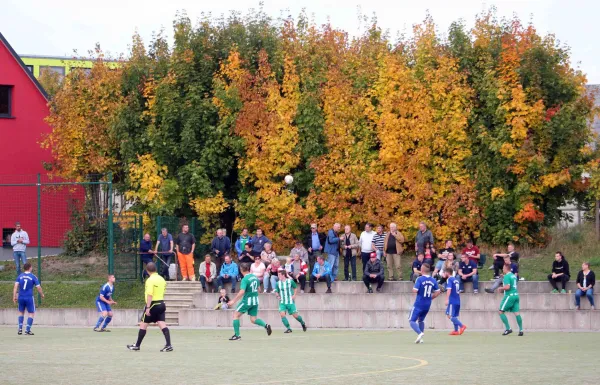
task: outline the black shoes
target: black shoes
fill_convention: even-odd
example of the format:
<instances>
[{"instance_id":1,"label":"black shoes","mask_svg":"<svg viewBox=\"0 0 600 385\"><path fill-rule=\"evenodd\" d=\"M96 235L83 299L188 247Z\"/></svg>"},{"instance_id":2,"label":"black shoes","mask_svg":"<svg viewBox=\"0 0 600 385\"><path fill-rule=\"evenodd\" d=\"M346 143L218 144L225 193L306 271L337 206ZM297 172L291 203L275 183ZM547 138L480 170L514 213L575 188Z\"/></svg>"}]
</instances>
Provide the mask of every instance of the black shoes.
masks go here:
<instances>
[{"instance_id":1,"label":"black shoes","mask_svg":"<svg viewBox=\"0 0 600 385\"><path fill-rule=\"evenodd\" d=\"M382 288L377 288L376 291L377 293L381 293L382 292Z\"/></svg>"},{"instance_id":2,"label":"black shoes","mask_svg":"<svg viewBox=\"0 0 600 385\"><path fill-rule=\"evenodd\" d=\"M505 336L510 334L513 333L512 329L507 329L509 330L505 330L502 335Z\"/></svg>"},{"instance_id":3,"label":"black shoes","mask_svg":"<svg viewBox=\"0 0 600 385\"><path fill-rule=\"evenodd\" d=\"M171 345L167 345L163 347L160 351L161 352L171 352L173 351L173 347Z\"/></svg>"},{"instance_id":4,"label":"black shoes","mask_svg":"<svg viewBox=\"0 0 600 385\"><path fill-rule=\"evenodd\" d=\"M332 293L332 292L331 288L328 288L326 292L327 293Z\"/></svg>"},{"instance_id":5,"label":"black shoes","mask_svg":"<svg viewBox=\"0 0 600 385\"><path fill-rule=\"evenodd\" d=\"M238 336L234 335L228 340L233 341L237 341L241 340L241 336Z\"/></svg>"},{"instance_id":6,"label":"black shoes","mask_svg":"<svg viewBox=\"0 0 600 385\"><path fill-rule=\"evenodd\" d=\"M268 335L269 337L272 333L272 330L270 325L268 323L265 327Z\"/></svg>"},{"instance_id":7,"label":"black shoes","mask_svg":"<svg viewBox=\"0 0 600 385\"><path fill-rule=\"evenodd\" d=\"M18 335L22 335L23 333L22 329L19 329L18 331Z\"/></svg>"},{"instance_id":8,"label":"black shoes","mask_svg":"<svg viewBox=\"0 0 600 385\"><path fill-rule=\"evenodd\" d=\"M493 290L489 288L485 288L485 292L488 293L493 294L494 292Z\"/></svg>"},{"instance_id":9,"label":"black shoes","mask_svg":"<svg viewBox=\"0 0 600 385\"><path fill-rule=\"evenodd\" d=\"M372 293L373 293L373 292L372 288L368 288L368 292L369 294Z\"/></svg>"},{"instance_id":10,"label":"black shoes","mask_svg":"<svg viewBox=\"0 0 600 385\"><path fill-rule=\"evenodd\" d=\"M520 331L518 335L519 336L524 336L524 335L523 331Z\"/></svg>"},{"instance_id":11,"label":"black shoes","mask_svg":"<svg viewBox=\"0 0 600 385\"><path fill-rule=\"evenodd\" d=\"M135 345L127 345L127 348L132 351L140 351L140 347L139 347Z\"/></svg>"},{"instance_id":12,"label":"black shoes","mask_svg":"<svg viewBox=\"0 0 600 385\"><path fill-rule=\"evenodd\" d=\"M33 332L29 331L25 331L24 334L27 335L33 336L34 334Z\"/></svg>"},{"instance_id":13,"label":"black shoes","mask_svg":"<svg viewBox=\"0 0 600 385\"><path fill-rule=\"evenodd\" d=\"M307 328L306 324L302 324L303 333L304 332L308 331L307 330Z\"/></svg>"},{"instance_id":14,"label":"black shoes","mask_svg":"<svg viewBox=\"0 0 600 385\"><path fill-rule=\"evenodd\" d=\"M310 293L315 293L315 289L313 288L311 288L310 291Z\"/></svg>"},{"instance_id":15,"label":"black shoes","mask_svg":"<svg viewBox=\"0 0 600 385\"><path fill-rule=\"evenodd\" d=\"M291 329L288 329L284 332L285 334L292 333L292 330Z\"/></svg>"}]
</instances>

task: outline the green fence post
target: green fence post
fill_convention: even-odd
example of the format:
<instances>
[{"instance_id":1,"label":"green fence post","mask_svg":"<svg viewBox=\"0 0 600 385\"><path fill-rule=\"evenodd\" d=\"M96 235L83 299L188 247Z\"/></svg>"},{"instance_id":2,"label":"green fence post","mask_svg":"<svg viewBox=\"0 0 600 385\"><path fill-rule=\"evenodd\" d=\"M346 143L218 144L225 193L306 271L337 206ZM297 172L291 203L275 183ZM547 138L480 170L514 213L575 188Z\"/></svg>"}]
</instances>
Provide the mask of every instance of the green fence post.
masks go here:
<instances>
[{"instance_id":1,"label":"green fence post","mask_svg":"<svg viewBox=\"0 0 600 385\"><path fill-rule=\"evenodd\" d=\"M144 234L143 227L143 217L144 216L140 215L138 220L139 222L139 237L136 249L137 249L136 254L137 258L139 258L139 262L140 282L144 283L143 282L143 262L141 261L141 257L137 251L139 251L139 248L143 239Z\"/></svg>"},{"instance_id":2,"label":"green fence post","mask_svg":"<svg viewBox=\"0 0 600 385\"><path fill-rule=\"evenodd\" d=\"M156 223L157 223L156 227L157 235L157 242L159 237L161 233L161 216L158 216L157 219ZM157 270L158 272L162 272L161 265L162 267L162 264L161 259L157 258L156 262L157 266ZM160 254L160 257L163 258L164 256L164 254ZM163 251L162 249L159 251Z\"/></svg>"},{"instance_id":3,"label":"green fence post","mask_svg":"<svg viewBox=\"0 0 600 385\"><path fill-rule=\"evenodd\" d=\"M112 174L110 171L108 174L108 230L108 274L114 274L114 251L113 216L113 193L112 178Z\"/></svg>"},{"instance_id":4,"label":"green fence post","mask_svg":"<svg viewBox=\"0 0 600 385\"><path fill-rule=\"evenodd\" d=\"M41 281L42 276L41 275L41 238L42 240L41 233L41 175L39 172L37 175L37 236L37 253L38 257L37 270L38 279ZM41 304L41 296L38 292L38 304Z\"/></svg>"}]
</instances>

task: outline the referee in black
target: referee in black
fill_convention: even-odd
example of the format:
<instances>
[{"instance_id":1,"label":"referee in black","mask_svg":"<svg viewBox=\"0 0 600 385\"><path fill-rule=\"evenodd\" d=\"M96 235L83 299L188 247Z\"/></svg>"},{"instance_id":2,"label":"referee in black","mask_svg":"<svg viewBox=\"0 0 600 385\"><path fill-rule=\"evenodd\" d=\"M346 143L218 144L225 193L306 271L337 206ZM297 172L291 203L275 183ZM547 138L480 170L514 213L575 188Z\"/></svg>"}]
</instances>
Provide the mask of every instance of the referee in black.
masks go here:
<instances>
[{"instance_id":1,"label":"referee in black","mask_svg":"<svg viewBox=\"0 0 600 385\"><path fill-rule=\"evenodd\" d=\"M163 299L166 287L166 282L163 277L157 274L157 269L155 263L151 262L145 267L150 277L146 280L145 287L146 305L141 319L140 328L137 341L134 345L127 345L128 350L139 351L142 342L146 334L149 323L157 323L165 336L166 344L159 352L169 352L173 351L170 338L170 332L165 322L165 317L166 307Z\"/></svg>"}]
</instances>

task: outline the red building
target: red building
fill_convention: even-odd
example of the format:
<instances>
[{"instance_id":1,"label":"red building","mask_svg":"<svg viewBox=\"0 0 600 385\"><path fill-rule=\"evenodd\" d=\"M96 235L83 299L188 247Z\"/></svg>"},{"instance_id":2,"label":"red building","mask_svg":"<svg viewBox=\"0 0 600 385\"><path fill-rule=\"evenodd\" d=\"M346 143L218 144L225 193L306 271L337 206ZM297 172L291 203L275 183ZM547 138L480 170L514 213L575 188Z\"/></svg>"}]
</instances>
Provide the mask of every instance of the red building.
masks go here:
<instances>
[{"instance_id":1,"label":"red building","mask_svg":"<svg viewBox=\"0 0 600 385\"><path fill-rule=\"evenodd\" d=\"M37 246L38 208L37 174L42 174L42 181L48 181L47 172L44 168L44 162L50 162L52 158L49 150L42 149L39 143L45 133L49 133L51 129L44 120L49 114L47 94L0 32L0 208L0 227L5 248L7 235L13 233L15 221L20 221L24 230L28 232L31 242L30 246ZM64 190L49 192L45 186L41 201L42 247L59 247L69 226L69 203L65 196L72 194ZM3 184L24 184L32 184L28 186L1 186Z\"/></svg>"}]
</instances>

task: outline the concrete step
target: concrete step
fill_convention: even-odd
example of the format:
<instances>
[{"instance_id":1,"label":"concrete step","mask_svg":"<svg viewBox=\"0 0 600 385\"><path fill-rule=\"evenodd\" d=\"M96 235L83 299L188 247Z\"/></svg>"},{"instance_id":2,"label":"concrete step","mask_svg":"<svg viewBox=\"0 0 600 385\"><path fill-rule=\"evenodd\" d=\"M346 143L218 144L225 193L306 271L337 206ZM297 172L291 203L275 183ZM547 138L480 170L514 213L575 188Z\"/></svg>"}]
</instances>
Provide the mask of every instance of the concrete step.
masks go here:
<instances>
[{"instance_id":1,"label":"concrete step","mask_svg":"<svg viewBox=\"0 0 600 385\"><path fill-rule=\"evenodd\" d=\"M361 328L376 329L390 328L394 329L403 328L409 328L407 310L370 310L366 311L336 310L304 310L300 309L300 313L307 324L309 330L315 328ZM595 331L600 330L600 311L530 311L522 313L525 331L544 330ZM221 327L230 328L232 324L233 310L212 310L190 309L180 311L179 325L186 327ZM471 330L496 330L500 333L504 328L496 310L461 311L460 318L463 323L468 326L467 332ZM443 311L431 310L426 319L426 328L441 329L449 330L452 326ZM278 310L260 310L258 316L276 329L283 329ZM288 320L295 331L301 330L300 325L289 315ZM241 317L241 326L252 327L248 317ZM509 315L509 320L515 331L517 326L513 316Z\"/></svg>"}]
</instances>

